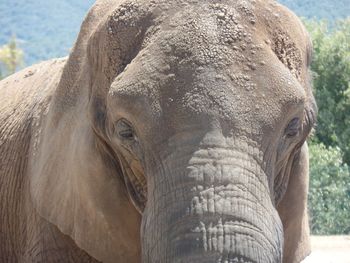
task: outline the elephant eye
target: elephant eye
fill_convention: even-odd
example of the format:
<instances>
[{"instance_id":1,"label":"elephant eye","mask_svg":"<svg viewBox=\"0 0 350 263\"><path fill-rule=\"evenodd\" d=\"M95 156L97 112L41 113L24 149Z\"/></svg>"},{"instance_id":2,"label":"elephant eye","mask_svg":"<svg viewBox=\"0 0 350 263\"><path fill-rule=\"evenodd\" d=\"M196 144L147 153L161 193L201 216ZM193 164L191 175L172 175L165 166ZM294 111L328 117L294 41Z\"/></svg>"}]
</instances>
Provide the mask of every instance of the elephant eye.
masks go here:
<instances>
[{"instance_id":1,"label":"elephant eye","mask_svg":"<svg viewBox=\"0 0 350 263\"><path fill-rule=\"evenodd\" d=\"M289 138L297 136L299 134L300 126L300 120L299 118L295 118L290 121L285 130L285 134L287 138Z\"/></svg>"},{"instance_id":2,"label":"elephant eye","mask_svg":"<svg viewBox=\"0 0 350 263\"><path fill-rule=\"evenodd\" d=\"M129 140L134 139L134 131L130 123L124 119L122 119L118 121L115 126L117 135L122 139L126 139Z\"/></svg>"}]
</instances>

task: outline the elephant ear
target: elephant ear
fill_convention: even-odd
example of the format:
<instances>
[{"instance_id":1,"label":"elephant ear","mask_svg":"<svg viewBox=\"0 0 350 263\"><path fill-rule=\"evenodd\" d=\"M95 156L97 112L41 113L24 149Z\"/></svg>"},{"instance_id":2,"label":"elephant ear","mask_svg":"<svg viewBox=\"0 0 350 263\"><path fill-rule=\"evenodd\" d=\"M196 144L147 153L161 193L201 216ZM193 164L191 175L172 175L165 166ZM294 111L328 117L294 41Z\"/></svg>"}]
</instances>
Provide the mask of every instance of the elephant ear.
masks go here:
<instances>
[{"instance_id":1,"label":"elephant ear","mask_svg":"<svg viewBox=\"0 0 350 263\"><path fill-rule=\"evenodd\" d=\"M278 211L284 227L284 249L283 262L290 263L299 263L311 252L309 232L309 228L307 210L307 200L309 177L309 159L307 142L305 142L301 148L300 152L294 158L292 166L287 190L282 200L278 206Z\"/></svg>"},{"instance_id":2,"label":"elephant ear","mask_svg":"<svg viewBox=\"0 0 350 263\"><path fill-rule=\"evenodd\" d=\"M53 96L48 112L42 112L41 123L36 131L35 137L31 152L33 153L29 160L29 183L31 199L36 210L42 217L58 227L61 232L71 237L79 247L98 260L105 262L124 262L126 257L131 262L138 262L140 258L140 238L139 227L141 219L139 214L128 198L121 172L121 168L117 159L104 141L96 133L91 120L91 93L93 82L91 76L92 68L89 64L87 48L91 36L110 9L114 7L118 1L98 1L86 18L82 26L80 35L63 71L62 78Z\"/></svg>"},{"instance_id":3,"label":"elephant ear","mask_svg":"<svg viewBox=\"0 0 350 263\"><path fill-rule=\"evenodd\" d=\"M62 233L70 236L79 247L98 260L105 262L115 262L128 256L132 262L137 262L139 253L139 234L140 216L128 199L118 163L109 155L107 150L98 140L88 125L88 120L76 115L69 118L63 118L57 123L49 123L44 130L44 135L39 145L37 154L31 163L30 180L31 195L35 208L41 216L58 227Z\"/></svg>"}]
</instances>

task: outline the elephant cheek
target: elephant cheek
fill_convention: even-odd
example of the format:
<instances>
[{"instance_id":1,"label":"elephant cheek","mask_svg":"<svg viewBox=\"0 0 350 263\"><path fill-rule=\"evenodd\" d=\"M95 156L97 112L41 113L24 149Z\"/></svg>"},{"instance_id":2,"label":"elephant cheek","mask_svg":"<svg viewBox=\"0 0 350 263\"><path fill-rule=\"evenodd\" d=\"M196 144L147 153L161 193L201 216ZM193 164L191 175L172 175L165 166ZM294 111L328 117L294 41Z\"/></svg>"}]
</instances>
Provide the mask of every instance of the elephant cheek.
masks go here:
<instances>
[{"instance_id":1,"label":"elephant cheek","mask_svg":"<svg viewBox=\"0 0 350 263\"><path fill-rule=\"evenodd\" d=\"M267 178L258 164L252 159L249 164L245 158L244 163L242 160L217 162L217 161L200 160L196 163L189 165L166 165L170 170L157 172L153 179L146 208L143 215L142 230L142 250L143 262L247 262L281 262L282 256L283 238L282 225L276 210L272 204L268 188Z\"/></svg>"}]
</instances>

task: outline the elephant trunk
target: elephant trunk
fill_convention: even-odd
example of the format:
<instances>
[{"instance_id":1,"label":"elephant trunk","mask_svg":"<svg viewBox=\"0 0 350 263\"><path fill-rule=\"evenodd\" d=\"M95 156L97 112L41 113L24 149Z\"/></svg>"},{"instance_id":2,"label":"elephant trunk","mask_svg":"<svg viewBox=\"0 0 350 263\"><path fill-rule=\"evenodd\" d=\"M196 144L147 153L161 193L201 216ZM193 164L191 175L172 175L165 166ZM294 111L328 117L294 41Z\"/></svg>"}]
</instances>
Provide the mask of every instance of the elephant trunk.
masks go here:
<instances>
[{"instance_id":1,"label":"elephant trunk","mask_svg":"<svg viewBox=\"0 0 350 263\"><path fill-rule=\"evenodd\" d=\"M281 222L271 200L267 177L254 157L242 152L225 149L205 149L197 151L189 157L171 156L180 154L170 154L149 180L149 191L148 202L143 216L142 229L142 244L143 262L151 263L199 262L203 263L222 262L281 262L282 258L283 236Z\"/></svg>"}]
</instances>

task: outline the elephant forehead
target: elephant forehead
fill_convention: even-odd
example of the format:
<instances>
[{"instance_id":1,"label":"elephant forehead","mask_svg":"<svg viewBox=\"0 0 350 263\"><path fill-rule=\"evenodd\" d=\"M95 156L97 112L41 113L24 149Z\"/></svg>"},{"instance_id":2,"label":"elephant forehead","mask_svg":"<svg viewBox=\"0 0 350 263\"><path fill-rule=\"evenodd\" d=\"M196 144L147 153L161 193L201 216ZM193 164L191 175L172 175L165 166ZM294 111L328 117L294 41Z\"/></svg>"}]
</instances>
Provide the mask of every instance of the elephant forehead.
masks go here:
<instances>
[{"instance_id":1,"label":"elephant forehead","mask_svg":"<svg viewBox=\"0 0 350 263\"><path fill-rule=\"evenodd\" d=\"M189 5L177 12L164 22L154 40L156 44L155 55L161 51L167 56L174 67L179 66L184 70L194 65L205 66L209 65L217 69L226 68L233 64L244 71L254 70L260 64L267 63L271 56L276 57L298 80L302 80L303 62L307 54L306 49L309 44L304 30L298 19L285 9L280 6L273 5L270 1L237 1L226 3L202 3L198 5ZM262 50L273 51L261 53Z\"/></svg>"},{"instance_id":2,"label":"elephant forehead","mask_svg":"<svg viewBox=\"0 0 350 263\"><path fill-rule=\"evenodd\" d=\"M157 59L150 55L145 55L144 58L150 56L147 62L133 63L119 76L116 84L113 88L117 97L122 98L123 102L133 108L138 107L137 112L141 115L150 113L156 124L162 122L168 127L168 122L176 119L179 125L194 123L202 117L209 118L219 118L242 128L259 130L261 125L274 126L282 116L288 116L290 109L302 109L306 98L306 94L300 84L290 71L281 64L277 58L271 59L269 64L263 65L258 65L256 69L244 71L232 65L221 69L216 68L211 65L203 66L193 66L189 68L179 66L173 69L165 58ZM250 127L246 127L249 122Z\"/></svg>"},{"instance_id":3,"label":"elephant forehead","mask_svg":"<svg viewBox=\"0 0 350 263\"><path fill-rule=\"evenodd\" d=\"M300 62L303 55L294 47L299 45L290 40L302 42L303 35L285 33L284 27L288 27L288 32L300 31L300 25L295 17L273 1L250 0L224 1L217 3L206 1L173 0L171 1L126 1L115 10L110 17L109 30L118 41L133 41L123 34L123 28L128 32L134 32L134 37L147 30L142 47L147 47L152 43L156 42L156 50L155 55L159 55L160 50L172 57L177 58L174 62L183 64L187 62L205 65L209 63L216 67L224 67L233 61L254 69L256 61L251 60L251 55L256 53L261 47L263 41L269 41L274 52L284 64L288 66L293 73L300 76ZM262 41L257 41L258 36ZM144 17L150 17L146 21ZM120 42L119 46L124 45Z\"/></svg>"},{"instance_id":4,"label":"elephant forehead","mask_svg":"<svg viewBox=\"0 0 350 263\"><path fill-rule=\"evenodd\" d=\"M203 115L218 116L230 121L235 120L237 125L243 126L259 119L269 125L273 125L290 107L300 108L305 99L305 91L302 85L302 76L304 68L305 50L304 35L295 32L301 29L294 29L287 33L283 26L283 21L278 19L277 7L269 1L236 1L227 3L214 3L188 4L181 8L177 7L160 20L161 22L151 30L152 34L146 37L142 48L134 59L116 79L113 90L119 97L123 96L129 105L139 105L139 109L151 108L150 112L157 119L162 118L169 119L169 116L190 116ZM277 20L275 25L271 23L271 15Z\"/></svg>"},{"instance_id":5,"label":"elephant forehead","mask_svg":"<svg viewBox=\"0 0 350 263\"><path fill-rule=\"evenodd\" d=\"M238 59L234 51L239 49L242 44L252 43L250 28L240 21L240 14L233 8L217 4L210 4L212 5L193 6L182 12L175 15L169 22L169 29L162 34L158 41L168 49L164 49L164 53L173 56L174 59L184 65L188 64L205 65L210 64L215 67L223 67L226 63L230 63L234 58Z\"/></svg>"},{"instance_id":6,"label":"elephant forehead","mask_svg":"<svg viewBox=\"0 0 350 263\"><path fill-rule=\"evenodd\" d=\"M249 122L250 128L259 129L264 125L272 127L280 121L281 116L288 116L291 112L295 112L303 108L306 97L304 91L289 71L278 65L265 66L253 72L236 71L235 69L220 71L215 70L212 68L205 68L197 69L196 75L189 77L187 76L176 78L168 82L165 88L161 90L159 97L160 101L160 105L164 116L176 116L180 119L186 118L182 116L189 116L190 121L193 122L193 116L206 116L223 119L227 124L234 124L235 127L246 127Z\"/></svg>"}]
</instances>

